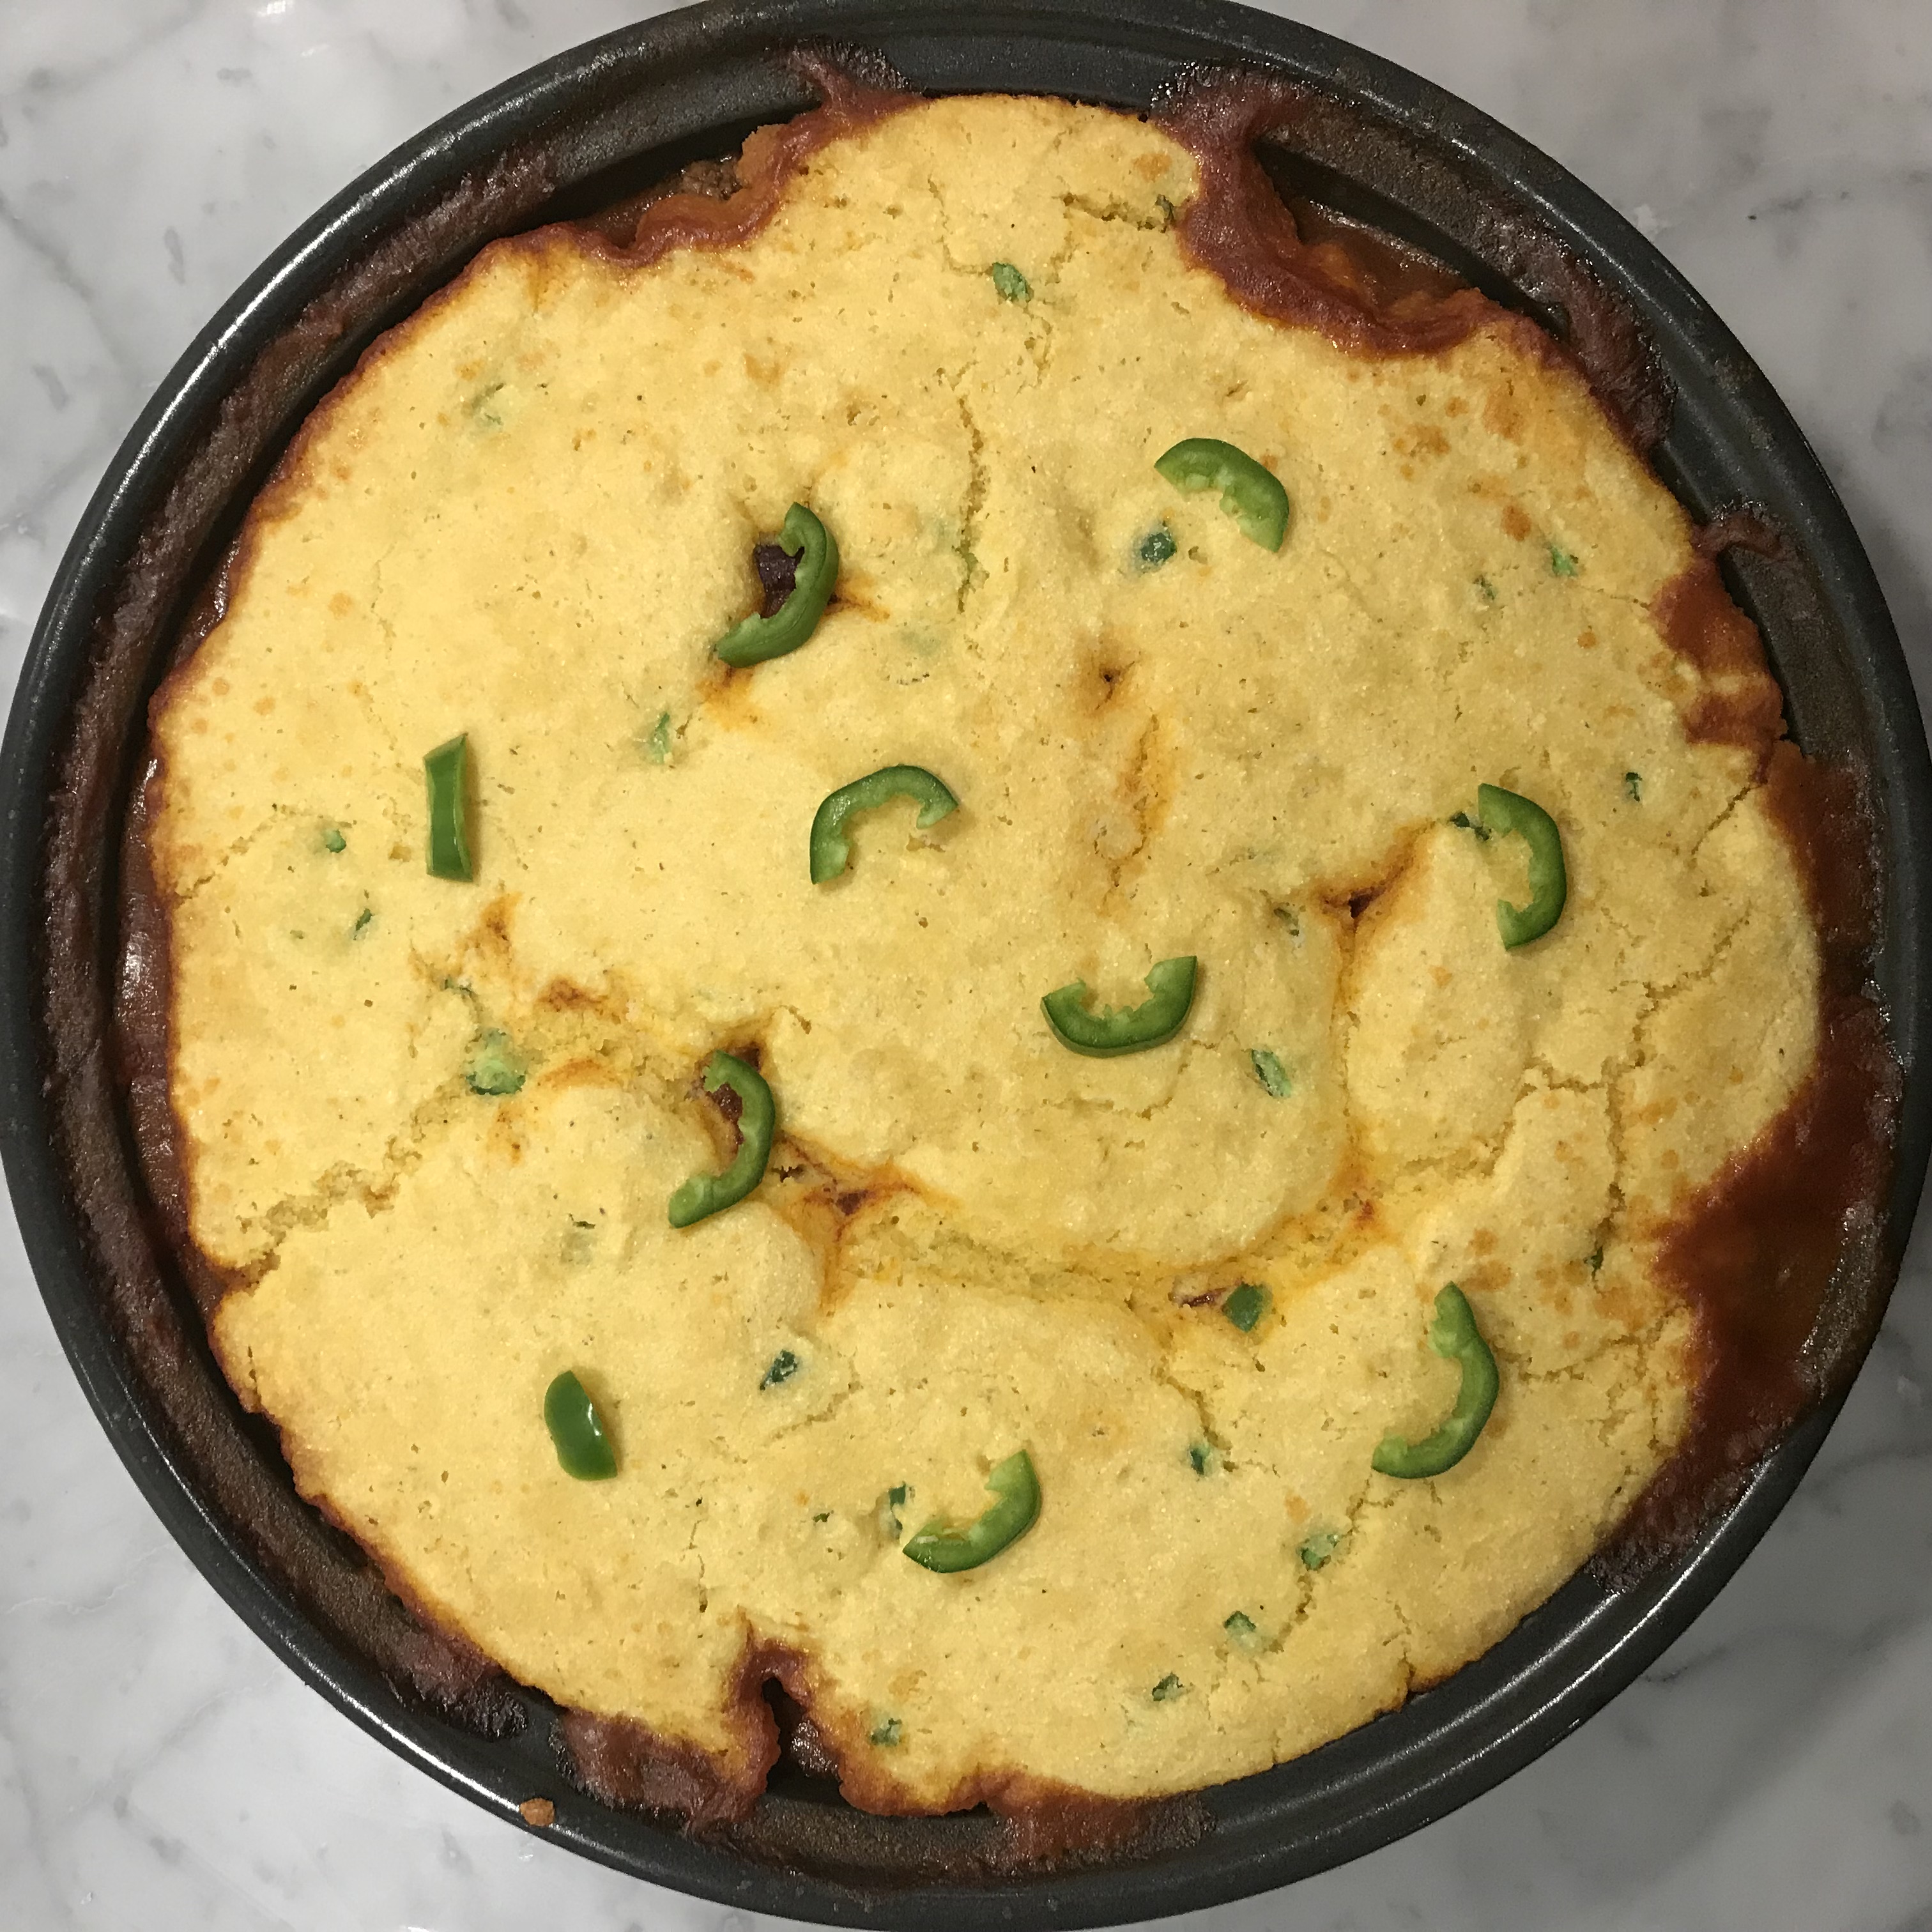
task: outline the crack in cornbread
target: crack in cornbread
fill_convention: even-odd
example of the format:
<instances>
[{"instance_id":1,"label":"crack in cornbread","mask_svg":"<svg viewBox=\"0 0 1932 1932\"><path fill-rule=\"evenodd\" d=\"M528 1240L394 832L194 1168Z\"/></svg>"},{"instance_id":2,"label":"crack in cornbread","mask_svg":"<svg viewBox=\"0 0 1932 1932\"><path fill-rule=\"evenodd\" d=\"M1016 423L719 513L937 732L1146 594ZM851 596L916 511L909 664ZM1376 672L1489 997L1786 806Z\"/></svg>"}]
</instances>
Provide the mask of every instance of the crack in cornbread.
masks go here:
<instances>
[{"instance_id":1,"label":"crack in cornbread","mask_svg":"<svg viewBox=\"0 0 1932 1932\"><path fill-rule=\"evenodd\" d=\"M1685 1425L1694 1324L1655 1265L1673 1214L1780 1114L1815 1058L1820 955L1798 871L1763 800L1761 745L1696 740L1685 722L1736 667L1674 650L1656 613L1695 558L1686 522L1574 374L1500 318L1425 355L1372 356L1245 310L1184 245L1196 163L1158 127L1047 100L970 100L902 111L811 153L748 239L638 258L564 230L500 244L375 352L317 416L252 518L224 619L157 700L153 865L171 926L172 1084L195 1241L237 1281L211 1325L236 1386L279 1425L294 1474L428 1611L568 1706L644 1726L748 1795L770 1760L742 1708L746 1659L782 1650L854 1800L881 1810L943 1810L1006 1778L1130 1799L1197 1788L1309 1749L1482 1651L1580 1564L1654 1476ZM730 672L710 648L758 598L748 558L797 500L825 518L844 560L834 605L795 656ZM1439 1479L1402 1484L1370 1469L1383 1435L1425 1435L1454 1399L1456 1371L1426 1345L1429 1306L1448 1280L1465 1288L1502 1370L1498 1407L1469 1456ZM782 1130L764 1185L726 1214L674 1231L665 1199L730 1150L696 1072L715 1048L758 1054ZM1075 978L1130 1004L1153 962L1198 956L1196 1002L1171 1046L1115 1060L1068 1054L1040 1021L1039 997ZM1037 1526L982 1569L942 1578L906 1562L881 1502L906 1485L905 1526L981 1509L987 1468L1024 1445L1046 1494ZM1487 782L1535 797L1562 823L1570 896L1548 938L1505 952L1494 908L1526 897L1522 844L1451 823ZM1154 474L1153 458L1193 434L1251 451L1287 484L1294 518L1278 556ZM892 763L938 773L962 808L911 841L902 808L856 821L847 874L812 885L806 833L830 791ZM473 886L425 874L420 758L462 730L478 768ZM542 1391L574 1368L615 1438L617 1478L572 1484L544 1434ZM524 1071L514 1093L477 1094L465 1068L499 1034ZM1270 1312L1244 1333L1216 1305L1238 1282L1267 1288ZM1149 570L1138 548L1160 526L1174 554Z\"/></svg>"}]
</instances>

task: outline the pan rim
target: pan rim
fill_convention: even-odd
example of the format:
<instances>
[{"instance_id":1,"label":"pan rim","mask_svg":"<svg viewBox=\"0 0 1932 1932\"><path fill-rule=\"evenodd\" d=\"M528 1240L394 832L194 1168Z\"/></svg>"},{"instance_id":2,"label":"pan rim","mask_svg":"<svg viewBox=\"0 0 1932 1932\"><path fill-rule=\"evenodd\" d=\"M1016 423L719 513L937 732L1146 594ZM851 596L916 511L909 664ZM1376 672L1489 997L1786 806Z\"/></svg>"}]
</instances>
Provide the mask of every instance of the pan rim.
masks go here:
<instances>
[{"instance_id":1,"label":"pan rim","mask_svg":"<svg viewBox=\"0 0 1932 1932\"><path fill-rule=\"evenodd\" d=\"M53 1150L35 946L52 780L92 646L96 616L212 412L253 359L338 273L420 206L425 192L502 157L508 131L541 131L633 75L689 72L819 36L885 46L922 82L901 43L979 49L992 78L1024 44L1198 47L1194 57L1274 67L1400 120L1425 117L1450 151L1508 184L1549 230L1611 280L1678 355L1702 355L1727 374L1720 399L1764 431L1806 518L1793 541L1832 563L1850 634L1862 648L1899 816L1891 849L1932 855L1932 772L1908 672L1873 574L1841 504L1797 426L1728 330L1652 244L1556 164L1439 88L1314 30L1215 0L1012 0L974 8L875 0L719 0L650 20L559 56L484 95L393 152L302 226L242 286L177 363L112 460L63 560L23 667L0 759L0 1147L32 1267L64 1349L108 1436L156 1513L220 1595L298 1673L389 1748L498 1814L516 1820L520 1763L400 1700L365 1663L343 1652L289 1598L208 1503L188 1462L158 1428L92 1289L92 1265ZM605 1863L718 1902L827 1922L978 1924L994 1900L1013 1926L1100 1924L1216 1904L1328 1868L1431 1822L1526 1764L1592 1714L1657 1657L1728 1580L1793 1491L1842 1403L1842 1394L1805 1416L1755 1472L1736 1504L1684 1561L1616 1595L1575 1577L1504 1640L1440 1686L1301 1760L1206 1794L1220 1828L1197 1846L1153 1864L1114 1865L985 1886L923 1887L896 1912L892 1892L785 1874L589 1803L562 1804L548 1834ZM1888 929L1899 951L1891 1036L1910 1077L1931 1012L1924 968L1932 952L1932 908L1922 877L1907 868L1892 880ZM1932 1138L1932 1086L1907 1078L1881 1270L1896 1274ZM1330 1778L1323 1804L1270 1804L1252 1790L1321 1757Z\"/></svg>"}]
</instances>

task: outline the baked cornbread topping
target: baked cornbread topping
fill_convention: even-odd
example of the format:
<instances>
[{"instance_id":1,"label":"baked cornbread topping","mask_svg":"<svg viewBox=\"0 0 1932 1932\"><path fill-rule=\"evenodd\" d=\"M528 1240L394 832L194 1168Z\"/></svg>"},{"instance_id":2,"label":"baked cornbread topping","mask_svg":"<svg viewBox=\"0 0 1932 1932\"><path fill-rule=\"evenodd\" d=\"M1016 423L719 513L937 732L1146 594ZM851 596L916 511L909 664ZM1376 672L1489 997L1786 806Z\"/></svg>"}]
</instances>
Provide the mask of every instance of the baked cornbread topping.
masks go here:
<instances>
[{"instance_id":1,"label":"baked cornbread topping","mask_svg":"<svg viewBox=\"0 0 1932 1932\"><path fill-rule=\"evenodd\" d=\"M1674 650L1668 614L1697 566L1689 526L1575 369L1473 296L1408 344L1264 313L1190 243L1206 196L1199 153L1160 126L1052 100L970 99L842 113L835 140L774 134L742 166L751 208L646 212L634 244L558 229L501 244L378 348L315 418L250 520L220 622L157 698L147 836L172 965L166 1040L186 1210L230 1377L278 1426L298 1485L374 1553L412 1604L571 1708L586 1767L615 1796L722 1816L750 1803L776 1749L763 1682L782 1680L854 1802L886 1812L1161 1797L1258 1769L1343 1731L1486 1648L1580 1564L1666 1465L1701 1386L1696 1313L1672 1264L1688 1214L1807 1090L1821 1036L1820 928L1768 792L1762 656Z\"/></svg>"}]
</instances>

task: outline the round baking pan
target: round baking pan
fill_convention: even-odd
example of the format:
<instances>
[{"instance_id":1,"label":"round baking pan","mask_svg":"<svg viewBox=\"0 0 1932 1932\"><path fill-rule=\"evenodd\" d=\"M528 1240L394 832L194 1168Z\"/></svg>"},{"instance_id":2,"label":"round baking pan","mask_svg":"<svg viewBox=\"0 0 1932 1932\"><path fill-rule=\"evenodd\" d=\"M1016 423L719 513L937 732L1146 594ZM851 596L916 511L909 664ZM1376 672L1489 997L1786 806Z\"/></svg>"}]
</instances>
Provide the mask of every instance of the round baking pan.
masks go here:
<instances>
[{"instance_id":1,"label":"round baking pan","mask_svg":"<svg viewBox=\"0 0 1932 1932\"><path fill-rule=\"evenodd\" d=\"M0 1120L5 1168L31 1259L61 1340L106 1430L157 1512L219 1592L293 1668L394 1750L508 1820L532 1796L555 1804L550 1836L639 1876L764 1913L873 1925L1072 1927L1143 1919L1260 1892L1359 1855L1442 1815L1523 1766L1596 1711L1658 1655L1726 1582L1790 1494L1828 1430L1894 1280L1927 1162L1932 1088L1913 1078L1928 1017L1932 765L1898 642L1854 530L1801 434L1741 346L1677 273L1612 210L1545 157L1459 100L1392 65L1307 28L1212 0L1022 0L956 7L921 0L729 0L665 16L563 56L470 106L395 152L297 233L238 294L170 374L114 460L67 554L29 653L0 756ZM194 1304L165 1256L135 1163L108 1023L116 978L120 842L148 694L253 494L304 415L368 344L500 234L598 208L809 104L784 54L812 39L876 51L921 90L1036 92L1143 109L1190 63L1246 64L1303 82L1318 104L1269 162L1285 190L1385 230L1561 335L1610 330L1659 372L1672 406L1652 462L1695 518L1748 502L1784 538L1776 557L1726 553L1726 581L1764 633L1800 744L1858 777L1875 831L1880 892L1870 976L1907 1080L1891 1190L1874 1229L1848 1242L1816 1347L1825 1392L1696 1544L1633 1581L1589 1567L1483 1657L1395 1712L1293 1762L1204 1793L1205 1834L1131 1862L1002 1876L992 1819L879 1820L845 1807L832 1786L782 1767L748 1823L706 1839L591 1801L562 1775L548 1700L512 1687L481 1698L427 1699L371 1660L407 1654L409 1623L353 1549L298 1501L268 1432L244 1416L209 1357Z\"/></svg>"}]
</instances>

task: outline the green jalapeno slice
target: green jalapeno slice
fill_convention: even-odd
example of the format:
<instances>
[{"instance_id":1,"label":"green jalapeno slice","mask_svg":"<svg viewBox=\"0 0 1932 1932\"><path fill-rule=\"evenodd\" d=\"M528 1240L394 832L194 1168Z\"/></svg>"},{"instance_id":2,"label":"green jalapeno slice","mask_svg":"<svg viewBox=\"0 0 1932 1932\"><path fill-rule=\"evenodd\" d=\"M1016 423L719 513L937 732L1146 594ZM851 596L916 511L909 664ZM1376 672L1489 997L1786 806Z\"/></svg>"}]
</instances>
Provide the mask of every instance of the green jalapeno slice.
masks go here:
<instances>
[{"instance_id":1,"label":"green jalapeno slice","mask_svg":"<svg viewBox=\"0 0 1932 1932\"><path fill-rule=\"evenodd\" d=\"M837 543L820 520L806 506L794 502L787 512L778 541L782 550L799 560L793 589L773 616L753 615L737 623L714 647L715 654L730 666L742 668L780 656L797 649L810 638L832 593L840 566Z\"/></svg>"},{"instance_id":2,"label":"green jalapeno slice","mask_svg":"<svg viewBox=\"0 0 1932 1932\"><path fill-rule=\"evenodd\" d=\"M742 1102L738 1122L741 1143L730 1165L721 1174L694 1174L674 1191L668 1205L671 1226L682 1228L734 1204L756 1187L766 1169L775 1126L775 1105L770 1088L753 1067L722 1051L713 1052L702 1079L706 1091L713 1094L728 1086Z\"/></svg>"},{"instance_id":3,"label":"green jalapeno slice","mask_svg":"<svg viewBox=\"0 0 1932 1932\"><path fill-rule=\"evenodd\" d=\"M1164 1043L1178 1033L1191 1008L1196 989L1197 959L1187 955L1160 962L1144 976L1150 997L1136 1006L1118 1010L1109 1008L1092 1012L1084 1006L1088 992L1084 982L1075 982L1046 996L1040 1003L1049 1025L1062 1044L1076 1052L1093 1057L1109 1057L1143 1050Z\"/></svg>"},{"instance_id":4,"label":"green jalapeno slice","mask_svg":"<svg viewBox=\"0 0 1932 1932\"><path fill-rule=\"evenodd\" d=\"M1230 1292L1221 1304L1221 1312L1233 1326L1243 1333L1250 1333L1255 1328L1269 1305L1270 1297L1266 1287L1243 1282Z\"/></svg>"},{"instance_id":5,"label":"green jalapeno slice","mask_svg":"<svg viewBox=\"0 0 1932 1932\"><path fill-rule=\"evenodd\" d=\"M1439 1355L1460 1364L1462 1378L1456 1401L1448 1418L1432 1435L1414 1444L1394 1433L1385 1437L1373 1453L1371 1466L1379 1473L1407 1480L1440 1476L1466 1456L1487 1421L1497 1397L1499 1381L1495 1358L1478 1330L1470 1305L1456 1285L1450 1282L1436 1297L1436 1313L1429 1332L1431 1346Z\"/></svg>"},{"instance_id":6,"label":"green jalapeno slice","mask_svg":"<svg viewBox=\"0 0 1932 1932\"><path fill-rule=\"evenodd\" d=\"M1279 1057L1270 1049L1262 1048L1250 1049L1250 1059L1257 1079L1271 1098L1287 1098L1292 1092L1292 1079Z\"/></svg>"},{"instance_id":7,"label":"green jalapeno slice","mask_svg":"<svg viewBox=\"0 0 1932 1932\"><path fill-rule=\"evenodd\" d=\"M574 1372L564 1371L550 1383L544 1401L544 1416L562 1468L566 1474L580 1480L610 1479L616 1474L616 1459L595 1404Z\"/></svg>"},{"instance_id":8,"label":"green jalapeno slice","mask_svg":"<svg viewBox=\"0 0 1932 1932\"><path fill-rule=\"evenodd\" d=\"M1483 784L1478 788L1478 812L1483 827L1490 832L1519 833L1528 847L1531 902L1520 908L1499 898L1496 910L1498 930L1505 949L1514 949L1541 937L1553 927L1563 910L1567 896L1567 877L1559 831L1553 819L1543 808L1525 797L1493 785Z\"/></svg>"},{"instance_id":9,"label":"green jalapeno slice","mask_svg":"<svg viewBox=\"0 0 1932 1932\"><path fill-rule=\"evenodd\" d=\"M1298 1554L1304 1565L1311 1570L1319 1570L1331 1558L1343 1540L1343 1532L1330 1530L1314 1532L1300 1544Z\"/></svg>"},{"instance_id":10,"label":"green jalapeno slice","mask_svg":"<svg viewBox=\"0 0 1932 1932\"><path fill-rule=\"evenodd\" d=\"M1163 522L1141 538L1134 548L1134 559L1137 568L1144 574L1160 568L1178 554L1178 543L1167 525Z\"/></svg>"},{"instance_id":11,"label":"green jalapeno slice","mask_svg":"<svg viewBox=\"0 0 1932 1932\"><path fill-rule=\"evenodd\" d=\"M1030 1527L1039 1514L1041 1490L1028 1451L1021 1450L995 1465L987 1477L986 1486L996 1498L994 1503L969 1525L952 1528L935 1518L905 1541L902 1549L907 1558L936 1573L952 1574L976 1568L1010 1545Z\"/></svg>"},{"instance_id":12,"label":"green jalapeno slice","mask_svg":"<svg viewBox=\"0 0 1932 1932\"><path fill-rule=\"evenodd\" d=\"M527 1062L504 1031L494 1028L484 1030L475 1040L465 1068L466 1082L472 1094L485 1097L506 1097L517 1094L524 1085L527 1074Z\"/></svg>"},{"instance_id":13,"label":"green jalapeno slice","mask_svg":"<svg viewBox=\"0 0 1932 1932\"><path fill-rule=\"evenodd\" d=\"M999 297L1006 301L1022 304L1030 300L1032 291L1028 279L1017 267L1004 261L992 263L989 273Z\"/></svg>"},{"instance_id":14,"label":"green jalapeno slice","mask_svg":"<svg viewBox=\"0 0 1932 1932\"><path fill-rule=\"evenodd\" d=\"M920 806L914 824L921 830L932 826L957 808L958 799L940 779L923 768L904 765L882 768L830 794L814 814L809 837L810 877L814 884L825 883L843 874L850 862L850 845L844 827L854 814L872 810L900 797L911 800Z\"/></svg>"},{"instance_id":15,"label":"green jalapeno slice","mask_svg":"<svg viewBox=\"0 0 1932 1932\"><path fill-rule=\"evenodd\" d=\"M474 877L467 831L468 763L466 733L447 741L426 754L424 760L429 813L427 865L430 874L442 878L468 882Z\"/></svg>"},{"instance_id":16,"label":"green jalapeno slice","mask_svg":"<svg viewBox=\"0 0 1932 1932\"><path fill-rule=\"evenodd\" d=\"M1154 467L1172 485L1187 492L1219 489L1224 511L1235 517L1245 535L1268 551L1279 550L1286 534L1290 516L1289 500L1284 486L1266 467L1233 445L1215 439L1190 437L1175 444L1155 461Z\"/></svg>"}]
</instances>

